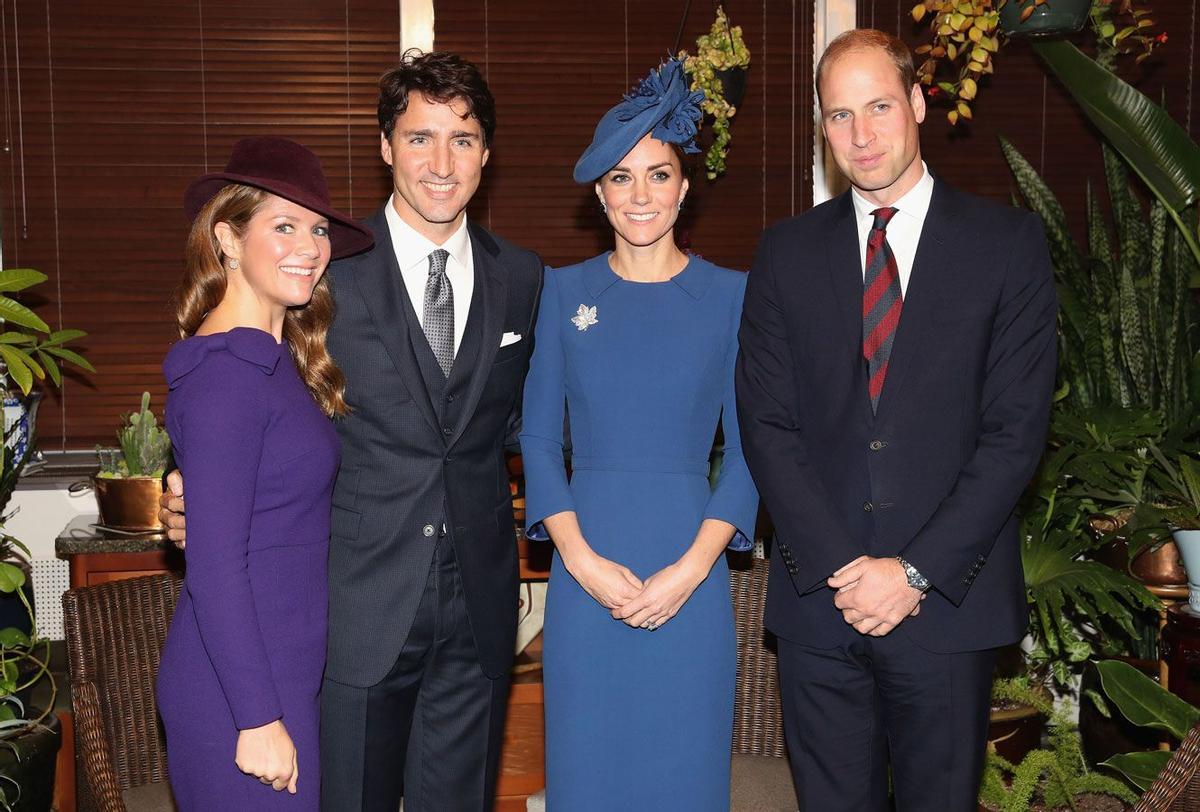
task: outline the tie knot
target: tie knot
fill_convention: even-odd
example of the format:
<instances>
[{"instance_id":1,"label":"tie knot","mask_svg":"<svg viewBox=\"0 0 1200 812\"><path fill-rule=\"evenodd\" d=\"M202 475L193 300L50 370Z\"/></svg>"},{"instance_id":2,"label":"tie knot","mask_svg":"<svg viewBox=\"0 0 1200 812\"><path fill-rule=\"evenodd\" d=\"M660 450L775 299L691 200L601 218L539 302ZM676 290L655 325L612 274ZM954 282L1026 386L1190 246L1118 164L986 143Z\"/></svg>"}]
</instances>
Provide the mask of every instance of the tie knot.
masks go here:
<instances>
[{"instance_id":1,"label":"tie knot","mask_svg":"<svg viewBox=\"0 0 1200 812\"><path fill-rule=\"evenodd\" d=\"M871 213L874 217L874 222L872 226L872 230L885 231L889 222L898 210L893 207L884 207L873 210Z\"/></svg>"},{"instance_id":2,"label":"tie knot","mask_svg":"<svg viewBox=\"0 0 1200 812\"><path fill-rule=\"evenodd\" d=\"M439 275L445 273L449 251L439 248L429 254L429 271L430 275Z\"/></svg>"}]
</instances>

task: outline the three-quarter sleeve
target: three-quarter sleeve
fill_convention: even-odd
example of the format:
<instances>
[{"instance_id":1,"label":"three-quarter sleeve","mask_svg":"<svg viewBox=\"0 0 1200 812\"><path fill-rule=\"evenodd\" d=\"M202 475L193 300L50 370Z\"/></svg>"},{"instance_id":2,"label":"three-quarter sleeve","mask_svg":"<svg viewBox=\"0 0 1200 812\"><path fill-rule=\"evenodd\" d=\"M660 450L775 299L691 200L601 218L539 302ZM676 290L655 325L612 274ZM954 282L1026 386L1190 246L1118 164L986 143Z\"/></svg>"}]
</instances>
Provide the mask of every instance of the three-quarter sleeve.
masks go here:
<instances>
[{"instance_id":1,"label":"three-quarter sleeve","mask_svg":"<svg viewBox=\"0 0 1200 812\"><path fill-rule=\"evenodd\" d=\"M723 456L716 485L710 497L704 513L704 519L717 519L728 522L736 528L736 532L729 544L729 550L744 551L752 549L758 506L758 495L743 455L738 422L734 381L736 360L738 351L737 328L742 307L745 280L739 280L737 297L729 330L730 335L724 364L721 369L723 390L721 423L724 440Z\"/></svg>"},{"instance_id":2,"label":"three-quarter sleeve","mask_svg":"<svg viewBox=\"0 0 1200 812\"><path fill-rule=\"evenodd\" d=\"M541 541L550 540L542 522L545 518L561 512L576 510L568 482L564 464L565 364L559 324L556 315L560 312L555 272L547 268L535 330L535 342L523 396L523 426L519 436L525 477L526 519L526 537Z\"/></svg>"},{"instance_id":3,"label":"three-quarter sleeve","mask_svg":"<svg viewBox=\"0 0 1200 812\"><path fill-rule=\"evenodd\" d=\"M269 412L265 399L265 374L255 366L226 353L214 352L188 376L185 384L171 395L181 400L176 438L180 452L187 510L187 572L185 582L200 636L239 730L257 727L282 718L282 708L273 678L257 614L248 571L249 545L255 492Z\"/></svg>"}]
</instances>

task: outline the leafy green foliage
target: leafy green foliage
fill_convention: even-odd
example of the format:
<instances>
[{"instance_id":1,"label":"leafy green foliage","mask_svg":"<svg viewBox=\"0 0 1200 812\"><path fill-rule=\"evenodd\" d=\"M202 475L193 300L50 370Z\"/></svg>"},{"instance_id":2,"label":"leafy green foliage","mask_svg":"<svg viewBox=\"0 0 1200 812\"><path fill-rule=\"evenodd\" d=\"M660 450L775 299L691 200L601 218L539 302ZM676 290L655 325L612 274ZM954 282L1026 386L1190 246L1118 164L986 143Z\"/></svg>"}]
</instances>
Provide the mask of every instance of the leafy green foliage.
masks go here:
<instances>
[{"instance_id":1,"label":"leafy green foliage","mask_svg":"<svg viewBox=\"0 0 1200 812\"><path fill-rule=\"evenodd\" d=\"M744 41L741 26L731 26L722 6L716 7L716 17L709 32L697 38L695 55L689 55L685 49L677 57L682 60L685 72L691 77L691 90L702 90L706 100L700 105L703 112L712 117L713 142L705 154L706 175L710 181L725 172L728 147L731 140L730 120L738 111L725 97L719 73L735 69L746 69L750 63L750 53Z\"/></svg>"},{"instance_id":2,"label":"leafy green foliage","mask_svg":"<svg viewBox=\"0 0 1200 812\"><path fill-rule=\"evenodd\" d=\"M1137 725L1167 731L1181 741L1200 720L1200 710L1171 693L1157 682L1126 663L1114 660L1097 662L1102 688L1108 698L1128 720ZM1147 789L1169 760L1171 753L1162 750L1115 755L1101 765L1122 773L1133 784L1143 790Z\"/></svg>"},{"instance_id":3,"label":"leafy green foliage","mask_svg":"<svg viewBox=\"0 0 1200 812\"><path fill-rule=\"evenodd\" d=\"M51 331L48 325L28 308L13 299L0 295L0 318L8 324L26 328L28 330L8 330L0 334L0 357L11 379L24 394L30 394L34 380L44 380L48 375L55 386L61 385L61 363L66 362L92 373L96 370L83 356L64 345L87 335L79 330ZM32 269L9 269L0 271L0 293L20 291L46 281L46 275ZM47 333L44 339L36 333Z\"/></svg>"},{"instance_id":4,"label":"leafy green foliage","mask_svg":"<svg viewBox=\"0 0 1200 812\"><path fill-rule=\"evenodd\" d=\"M1153 408L1172 420L1196 412L1196 344L1197 309L1188 289L1188 280L1200 270L1197 260L1187 249L1179 232L1167 228L1167 212L1162 203L1155 200L1147 217L1136 197L1124 161L1109 148L1103 147L1108 203L1116 234L1110 232L1097 198L1088 191L1088 252L1083 251L1074 241L1064 212L1053 193L1011 143L1001 137L1001 146L1025 203L1043 218L1059 291L1060 305L1060 382L1069 385L1068 404L1084 408L1106 405ZM1194 206L1188 216L1195 220Z\"/></svg>"},{"instance_id":5,"label":"leafy green foliage","mask_svg":"<svg viewBox=\"0 0 1200 812\"><path fill-rule=\"evenodd\" d=\"M1132 805L1137 799L1125 784L1113 778L1090 771L1083 758L1078 731L1064 709L1053 711L1049 725L1049 748L1030 751L1017 766L1005 759L989 746L980 793L980 800L990 808L1006 812L1026 812L1034 801L1040 801L1047 809L1075 808L1075 799L1086 793L1109 795Z\"/></svg>"}]
</instances>

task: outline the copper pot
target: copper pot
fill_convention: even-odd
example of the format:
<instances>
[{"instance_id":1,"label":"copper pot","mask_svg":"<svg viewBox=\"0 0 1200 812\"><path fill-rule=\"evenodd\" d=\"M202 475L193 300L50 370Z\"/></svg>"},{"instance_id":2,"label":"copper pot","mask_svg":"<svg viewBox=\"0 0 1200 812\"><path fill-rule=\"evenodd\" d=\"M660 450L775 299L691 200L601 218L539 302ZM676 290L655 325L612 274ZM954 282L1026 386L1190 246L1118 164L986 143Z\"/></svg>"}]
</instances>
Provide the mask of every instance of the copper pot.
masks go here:
<instances>
[{"instance_id":1,"label":"copper pot","mask_svg":"<svg viewBox=\"0 0 1200 812\"><path fill-rule=\"evenodd\" d=\"M1110 543L1096 550L1094 557L1113 568L1130 576L1148 586L1165 587L1187 586L1188 578L1178 549L1169 536L1158 546L1145 549L1129 561L1127 541L1118 534ZM1115 517L1099 514L1090 518L1088 523L1097 537L1118 532L1132 514L1131 510Z\"/></svg>"},{"instance_id":2,"label":"copper pot","mask_svg":"<svg viewBox=\"0 0 1200 812\"><path fill-rule=\"evenodd\" d=\"M93 477L92 482L98 505L101 525L122 530L161 530L163 526L158 517L160 497L163 491L160 479L156 477L137 477L111 478Z\"/></svg>"}]
</instances>

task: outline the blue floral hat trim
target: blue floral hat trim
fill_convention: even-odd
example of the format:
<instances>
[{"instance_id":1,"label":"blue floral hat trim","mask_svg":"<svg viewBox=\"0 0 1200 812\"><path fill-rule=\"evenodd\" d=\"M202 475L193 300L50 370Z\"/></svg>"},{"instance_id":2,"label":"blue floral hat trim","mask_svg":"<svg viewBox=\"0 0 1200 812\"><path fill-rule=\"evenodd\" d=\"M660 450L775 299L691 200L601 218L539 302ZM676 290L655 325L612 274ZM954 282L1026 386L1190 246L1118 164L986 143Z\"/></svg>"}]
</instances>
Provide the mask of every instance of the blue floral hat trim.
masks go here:
<instances>
[{"instance_id":1,"label":"blue floral hat trim","mask_svg":"<svg viewBox=\"0 0 1200 812\"><path fill-rule=\"evenodd\" d=\"M703 115L699 105L706 99L703 91L690 91L690 83L679 60L672 58L651 71L645 79L602 117L596 127L593 140L575 165L573 176L577 183L590 183L603 175L619 162L648 133L660 141L678 145L688 154L700 153L694 141Z\"/></svg>"}]
</instances>

